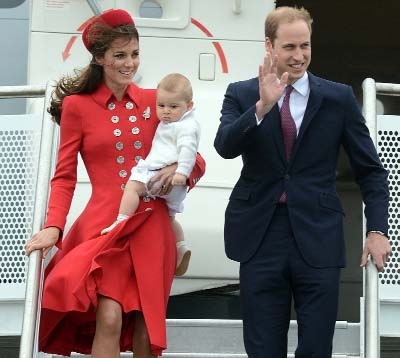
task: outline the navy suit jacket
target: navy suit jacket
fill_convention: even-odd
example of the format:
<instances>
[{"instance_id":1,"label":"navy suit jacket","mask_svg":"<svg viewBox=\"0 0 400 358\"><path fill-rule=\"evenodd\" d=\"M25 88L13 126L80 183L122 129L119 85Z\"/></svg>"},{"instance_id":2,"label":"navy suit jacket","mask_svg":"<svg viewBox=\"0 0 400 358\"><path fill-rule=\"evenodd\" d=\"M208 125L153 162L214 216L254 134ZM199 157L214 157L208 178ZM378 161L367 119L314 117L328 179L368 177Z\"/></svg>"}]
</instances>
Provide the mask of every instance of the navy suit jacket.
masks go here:
<instances>
[{"instance_id":1,"label":"navy suit jacket","mask_svg":"<svg viewBox=\"0 0 400 358\"><path fill-rule=\"evenodd\" d=\"M286 158L280 122L279 109L277 103L258 126L255 117L255 105L259 98L258 78L233 83L228 86L221 111L221 121L214 143L217 152L224 158L242 157L243 165L240 177L232 191L225 215L225 248L227 256L236 261L247 262L256 251L264 237L276 205L282 192L286 190L288 211L295 239L306 262L313 267L345 267L345 248L343 227L344 211L336 190L336 172L340 147L344 147L363 197L368 230L378 230L388 233L388 203L389 197L386 171L382 166L351 87L317 77L309 73L310 95L302 123L288 163Z\"/></svg>"}]
</instances>

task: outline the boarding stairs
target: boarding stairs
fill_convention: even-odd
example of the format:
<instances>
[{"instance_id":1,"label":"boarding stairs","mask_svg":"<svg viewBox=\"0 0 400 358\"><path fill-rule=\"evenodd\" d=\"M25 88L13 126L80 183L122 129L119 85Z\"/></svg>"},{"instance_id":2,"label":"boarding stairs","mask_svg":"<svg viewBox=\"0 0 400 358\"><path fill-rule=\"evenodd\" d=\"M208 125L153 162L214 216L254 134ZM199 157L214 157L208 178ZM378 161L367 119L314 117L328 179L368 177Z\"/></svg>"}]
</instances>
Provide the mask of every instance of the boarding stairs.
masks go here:
<instances>
[{"instance_id":1,"label":"boarding stairs","mask_svg":"<svg viewBox=\"0 0 400 358\"><path fill-rule=\"evenodd\" d=\"M246 358L242 337L242 322L239 320L207 320L209 319L185 320L167 320L168 344L169 347L162 357L172 358ZM335 350L334 358L342 358L359 357L359 325L345 322L337 322L335 340L334 344ZM294 357L293 353L295 349L297 340L297 328L295 322L291 322L291 326L289 332L288 343L289 357ZM73 355L74 358L88 357L89 356ZM122 354L121 357L132 357L128 354Z\"/></svg>"},{"instance_id":2,"label":"boarding stairs","mask_svg":"<svg viewBox=\"0 0 400 358\"><path fill-rule=\"evenodd\" d=\"M162 357L171 358L246 358L242 337L242 322L239 320L219 320L199 319L193 320L179 319L173 320L174 319L167 320L168 344L168 348ZM337 322L335 334L334 347L335 353L331 358L341 358L360 357L359 330L359 324L350 324L346 322ZM292 321L290 327L288 341L289 358L294 357L293 353L295 349L297 341L297 330L296 323ZM120 358L132 358L132 353L122 353ZM42 358L59 358L60 356L42 354ZM90 356L74 354L72 358L89 358Z\"/></svg>"},{"instance_id":3,"label":"boarding stairs","mask_svg":"<svg viewBox=\"0 0 400 358\"><path fill-rule=\"evenodd\" d=\"M2 174L0 178L2 203L0 209L0 337L20 337L19 358L55 358L60 356L37 353L36 338L42 281L43 263L39 252L32 253L28 261L24 255L24 243L31 235L39 230L44 221L48 196L49 183L55 164L58 133L46 110L52 88L43 86L0 87L0 99L13 97L42 98L39 114L13 115L0 115L0 138L1 146L0 169ZM397 221L398 209L397 198L400 194L397 184L398 147L400 128L393 117L376 116L376 93L400 94L400 85L376 83L368 78L364 83L364 112L373 137L384 164L391 172L390 178L393 201L390 210L390 232L393 248L393 253L385 273L379 275L371 261L365 271L361 304L360 323L337 322L335 333L333 358L359 357L364 358L380 358L380 336L400 337L400 285L398 265L400 261ZM168 348L163 357L210 358L246 358L242 337L242 321L236 320L189 319L168 319L167 324ZM288 341L288 357L293 357L297 339L297 328L294 320L290 325ZM130 353L122 353L120 357L131 357ZM86 356L74 354L75 358ZM1 355L0 349L0 358L12 358Z\"/></svg>"}]
</instances>

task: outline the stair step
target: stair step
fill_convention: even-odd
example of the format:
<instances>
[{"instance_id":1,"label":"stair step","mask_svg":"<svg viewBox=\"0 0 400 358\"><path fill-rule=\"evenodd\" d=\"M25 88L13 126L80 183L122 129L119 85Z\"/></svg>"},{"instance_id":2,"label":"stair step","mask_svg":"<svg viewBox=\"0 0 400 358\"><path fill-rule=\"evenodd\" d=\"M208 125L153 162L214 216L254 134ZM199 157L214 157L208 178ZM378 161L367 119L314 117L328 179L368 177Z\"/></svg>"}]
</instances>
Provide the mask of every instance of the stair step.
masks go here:
<instances>
[{"instance_id":1,"label":"stair step","mask_svg":"<svg viewBox=\"0 0 400 358\"><path fill-rule=\"evenodd\" d=\"M178 353L189 352L198 352L226 354L244 354L245 352L243 341L243 335L242 331L243 327L241 320L223 320L201 319L168 319L167 325L168 348L165 353L174 352ZM360 356L360 327L359 323L351 323L343 321L336 322L334 341L333 344L333 352L336 354ZM293 354L297 346L297 325L296 321L291 321L288 336L288 352Z\"/></svg>"},{"instance_id":2,"label":"stair step","mask_svg":"<svg viewBox=\"0 0 400 358\"><path fill-rule=\"evenodd\" d=\"M167 319L167 329L168 349L163 353L163 357L168 358L247 358L243 344L242 331L242 320L184 319ZM338 321L336 324L332 358L360 358L360 330L359 323L350 323L343 321ZM293 358L297 343L297 325L296 321L291 321L288 336L288 358ZM77 354L72 354L71 357L76 358L89 358L89 356ZM121 353L121 358L125 358L132 357L132 353ZM60 356L50 356L44 355L43 358L54 358Z\"/></svg>"},{"instance_id":3,"label":"stair step","mask_svg":"<svg viewBox=\"0 0 400 358\"><path fill-rule=\"evenodd\" d=\"M167 358L247 358L247 354L238 354L230 353L226 354L214 353L187 353L163 353L162 357ZM333 354L331 358L360 358L360 355L351 355ZM90 356L86 355L72 354L70 358L90 358ZM131 358L133 357L132 353L122 353L120 358ZM295 358L294 354L288 354L287 358ZM60 358L60 356L53 355L52 358Z\"/></svg>"}]
</instances>

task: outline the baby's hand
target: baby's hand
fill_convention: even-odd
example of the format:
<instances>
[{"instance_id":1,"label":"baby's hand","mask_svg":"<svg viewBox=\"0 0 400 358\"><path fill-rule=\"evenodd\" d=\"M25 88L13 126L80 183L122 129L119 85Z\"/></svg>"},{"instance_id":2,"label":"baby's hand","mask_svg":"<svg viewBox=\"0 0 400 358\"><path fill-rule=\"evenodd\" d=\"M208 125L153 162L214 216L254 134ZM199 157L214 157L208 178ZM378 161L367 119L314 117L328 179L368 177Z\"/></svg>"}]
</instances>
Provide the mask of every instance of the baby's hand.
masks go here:
<instances>
[{"instance_id":1,"label":"baby's hand","mask_svg":"<svg viewBox=\"0 0 400 358\"><path fill-rule=\"evenodd\" d=\"M101 235L105 235L106 234L113 230L117 225L123 221L127 220L129 216L125 214L119 213L115 222L106 228L101 231Z\"/></svg>"},{"instance_id":2,"label":"baby's hand","mask_svg":"<svg viewBox=\"0 0 400 358\"><path fill-rule=\"evenodd\" d=\"M186 185L187 177L184 175L179 173L175 173L172 180L172 185L180 186L184 186Z\"/></svg>"},{"instance_id":3,"label":"baby's hand","mask_svg":"<svg viewBox=\"0 0 400 358\"><path fill-rule=\"evenodd\" d=\"M101 231L101 235L104 235L108 233L116 227L119 223L119 221L115 221L115 222L106 228Z\"/></svg>"}]
</instances>

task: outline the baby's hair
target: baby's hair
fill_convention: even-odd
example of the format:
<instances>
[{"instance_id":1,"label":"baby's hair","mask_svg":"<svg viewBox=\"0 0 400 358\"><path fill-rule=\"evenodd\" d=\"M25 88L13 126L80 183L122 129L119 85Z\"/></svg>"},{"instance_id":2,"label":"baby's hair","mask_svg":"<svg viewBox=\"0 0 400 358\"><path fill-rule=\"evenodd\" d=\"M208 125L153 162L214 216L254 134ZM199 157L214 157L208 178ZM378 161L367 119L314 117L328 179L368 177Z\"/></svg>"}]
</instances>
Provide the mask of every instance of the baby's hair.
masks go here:
<instances>
[{"instance_id":1,"label":"baby's hair","mask_svg":"<svg viewBox=\"0 0 400 358\"><path fill-rule=\"evenodd\" d=\"M191 84L188 78L183 75L179 73L172 73L165 76L158 84L157 89L161 88L169 92L179 92L182 96L185 101L188 102L192 101L193 97L193 92Z\"/></svg>"}]
</instances>

